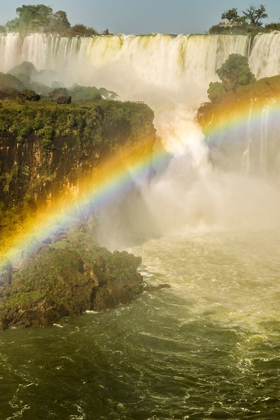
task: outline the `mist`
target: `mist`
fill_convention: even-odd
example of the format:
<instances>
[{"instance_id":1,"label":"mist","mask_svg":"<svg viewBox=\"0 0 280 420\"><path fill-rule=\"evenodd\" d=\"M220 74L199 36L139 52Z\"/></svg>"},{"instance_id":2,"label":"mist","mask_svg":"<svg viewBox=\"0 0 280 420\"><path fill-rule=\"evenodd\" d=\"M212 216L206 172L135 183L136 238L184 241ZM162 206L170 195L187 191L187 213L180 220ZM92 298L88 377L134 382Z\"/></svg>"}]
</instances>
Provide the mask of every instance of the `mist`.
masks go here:
<instances>
[{"instance_id":1,"label":"mist","mask_svg":"<svg viewBox=\"0 0 280 420\"><path fill-rule=\"evenodd\" d=\"M248 54L249 39L245 36L181 36L175 37L160 35L138 37L134 36L120 36L89 38L77 38L49 37L43 34L33 34L20 41L16 35L9 34L5 37L0 37L0 52L3 59L0 65L0 71L7 71L24 60L32 62L39 72L34 77L34 81L50 84L58 81L68 87L76 83L87 86L105 87L117 93L124 100L145 101L154 111L158 139L155 147L163 147L170 156L168 165L153 165L153 178L135 182L131 173L131 186L124 196L102 210L98 235L101 243L111 249L124 248L135 241L144 241L151 237L180 233L186 229L267 229L279 225L280 195L276 184L266 177L241 170L221 170L218 165L213 165L210 158L211 151L196 120L197 109L202 102L207 101L207 90L209 83L217 80L216 71L231 53ZM276 72L274 66L264 65L260 57L265 36L269 40L270 34L262 37L259 50L257 39L250 57L250 62L255 74L272 75Z\"/></svg>"}]
</instances>

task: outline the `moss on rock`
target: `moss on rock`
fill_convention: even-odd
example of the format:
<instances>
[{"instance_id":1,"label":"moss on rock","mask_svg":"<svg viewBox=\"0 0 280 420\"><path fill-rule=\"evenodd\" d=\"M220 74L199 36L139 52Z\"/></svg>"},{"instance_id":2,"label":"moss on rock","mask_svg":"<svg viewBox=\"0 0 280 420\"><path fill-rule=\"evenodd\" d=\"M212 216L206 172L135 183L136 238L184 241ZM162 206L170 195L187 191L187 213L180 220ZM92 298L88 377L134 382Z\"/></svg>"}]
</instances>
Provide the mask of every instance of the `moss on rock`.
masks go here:
<instances>
[{"instance_id":1,"label":"moss on rock","mask_svg":"<svg viewBox=\"0 0 280 420\"><path fill-rule=\"evenodd\" d=\"M12 276L11 284L5 288L0 309L0 329L11 327L25 328L32 326L48 326L58 322L63 318L76 316L87 310L103 311L115 308L121 304L128 304L143 291L143 278L136 270L141 263L141 259L123 252L110 253L106 248L101 247L94 243L91 236L81 232L70 234L64 239L44 248L38 253L36 257L28 260L23 268Z\"/></svg>"}]
</instances>

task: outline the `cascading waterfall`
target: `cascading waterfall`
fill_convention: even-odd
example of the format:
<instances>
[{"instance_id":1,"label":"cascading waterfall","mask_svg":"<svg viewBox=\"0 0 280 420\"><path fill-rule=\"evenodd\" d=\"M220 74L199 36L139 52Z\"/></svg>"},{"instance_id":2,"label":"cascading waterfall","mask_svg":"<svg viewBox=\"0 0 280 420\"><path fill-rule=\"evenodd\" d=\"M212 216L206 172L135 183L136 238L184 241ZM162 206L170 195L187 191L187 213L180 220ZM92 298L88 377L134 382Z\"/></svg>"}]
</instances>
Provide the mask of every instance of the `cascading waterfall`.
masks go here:
<instances>
[{"instance_id":1,"label":"cascading waterfall","mask_svg":"<svg viewBox=\"0 0 280 420\"><path fill-rule=\"evenodd\" d=\"M47 69L55 72L40 72L35 76L35 80L48 83L58 80L63 81L67 86L76 83L83 85L103 86L118 93L124 99L145 101L155 110L155 124L164 146L174 157L166 173L160 178L156 177L145 193L145 199L151 212L157 214L157 219L163 230L168 226L172 229L174 219L178 228L188 222L195 223L199 220L210 220L214 223L223 219L223 211L232 216L226 218L226 223L233 223L238 217L232 209L236 207L236 201L248 200L245 189L253 189L244 182L243 188L239 188L240 181L233 177L225 180L222 175L216 177L208 161L208 151L200 129L195 121L195 110L207 97L207 90L209 83L218 80L216 72L232 52L248 56L252 70L259 77L277 75L280 58L280 49L278 45L280 33L257 36L251 49L251 38L247 36L201 35L182 35L176 36L155 34L144 36L124 35L87 38L66 38L41 34L33 34L21 39L16 33L0 37L0 52L1 56L0 71L4 72L25 60L33 62L38 70ZM267 115L264 110L262 121L261 135L258 161L264 173L267 162L267 145L268 129L266 125ZM247 127L247 147L244 154L245 171L248 175L251 171L251 148L256 142L255 138L256 133L251 121L249 112ZM222 203L222 197L228 199L228 204ZM251 210L251 203L248 207L247 217ZM256 209L259 205L252 199ZM178 201L177 197L185 197ZM104 231L104 238L108 236ZM113 242L112 246L119 245Z\"/></svg>"},{"instance_id":2,"label":"cascading waterfall","mask_svg":"<svg viewBox=\"0 0 280 420\"><path fill-rule=\"evenodd\" d=\"M9 34L5 36L0 36L0 52L1 56L0 71L7 72L14 66L23 61L31 61L38 70L47 69L59 72L59 76L67 85L75 83L86 85L104 86L109 89L114 90L124 97L139 100L153 97L156 91L161 96L176 95L176 101L180 98L185 103L198 105L200 101L207 98L205 94L210 81L217 80L216 71L227 58L230 53L238 53L246 55L249 47L249 38L245 36L205 36L201 35L173 36L166 35L130 36L125 35L88 38L66 38L41 34L33 34L22 39L16 34Z\"/></svg>"},{"instance_id":3,"label":"cascading waterfall","mask_svg":"<svg viewBox=\"0 0 280 420\"><path fill-rule=\"evenodd\" d=\"M258 79L265 77L269 77L280 74L280 32L273 32L269 34L257 35L254 40L252 51L249 58L249 64L252 71Z\"/></svg>"}]
</instances>

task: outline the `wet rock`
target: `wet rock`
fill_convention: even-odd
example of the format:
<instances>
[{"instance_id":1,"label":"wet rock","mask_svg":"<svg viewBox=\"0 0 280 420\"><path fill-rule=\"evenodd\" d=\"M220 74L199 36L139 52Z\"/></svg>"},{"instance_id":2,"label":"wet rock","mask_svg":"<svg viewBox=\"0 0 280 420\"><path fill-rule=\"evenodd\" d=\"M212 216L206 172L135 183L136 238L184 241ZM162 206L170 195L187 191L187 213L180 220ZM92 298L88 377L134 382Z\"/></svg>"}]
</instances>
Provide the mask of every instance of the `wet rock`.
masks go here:
<instances>
[{"instance_id":1,"label":"wet rock","mask_svg":"<svg viewBox=\"0 0 280 420\"><path fill-rule=\"evenodd\" d=\"M168 284L161 284L159 285L146 285L144 289L145 291L152 292L164 289L168 289L172 287Z\"/></svg>"},{"instance_id":2,"label":"wet rock","mask_svg":"<svg viewBox=\"0 0 280 420\"><path fill-rule=\"evenodd\" d=\"M74 235L68 235L68 240L46 245L39 254L30 258L18 272L13 274L10 267L8 271L10 277L6 282L5 299L0 309L1 329L12 327L21 328L50 326L59 322L66 317L74 317L88 310L103 312L115 308L121 304L128 304L143 292L143 277L136 271L142 260L127 253L110 253L107 249L94 244L91 236L77 231Z\"/></svg>"},{"instance_id":3,"label":"wet rock","mask_svg":"<svg viewBox=\"0 0 280 420\"><path fill-rule=\"evenodd\" d=\"M113 309L117 307L122 304L128 304L138 295L143 292L143 288L138 284L131 287L126 284L122 284L117 281L109 281L105 286L97 288L94 295L93 300L93 307L95 311L99 312L103 312L109 309Z\"/></svg>"},{"instance_id":4,"label":"wet rock","mask_svg":"<svg viewBox=\"0 0 280 420\"><path fill-rule=\"evenodd\" d=\"M72 99L71 96L61 96L59 97L58 98L56 102L58 103L56 104L70 104Z\"/></svg>"},{"instance_id":5,"label":"wet rock","mask_svg":"<svg viewBox=\"0 0 280 420\"><path fill-rule=\"evenodd\" d=\"M47 98L51 99L55 101L60 97L67 96L68 96L68 94L67 89L63 88L57 88L48 93Z\"/></svg>"},{"instance_id":6,"label":"wet rock","mask_svg":"<svg viewBox=\"0 0 280 420\"><path fill-rule=\"evenodd\" d=\"M27 101L36 102L40 100L40 95L38 95L35 91L27 89L24 89L21 94L18 95L20 99L27 100Z\"/></svg>"}]
</instances>

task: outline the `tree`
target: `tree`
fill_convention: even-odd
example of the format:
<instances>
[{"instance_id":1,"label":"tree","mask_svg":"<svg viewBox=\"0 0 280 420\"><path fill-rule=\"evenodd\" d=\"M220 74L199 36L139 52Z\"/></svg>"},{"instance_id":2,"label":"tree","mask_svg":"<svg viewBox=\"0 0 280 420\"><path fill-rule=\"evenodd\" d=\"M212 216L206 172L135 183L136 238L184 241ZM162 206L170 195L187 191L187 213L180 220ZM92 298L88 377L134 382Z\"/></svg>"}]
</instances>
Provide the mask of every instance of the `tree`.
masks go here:
<instances>
[{"instance_id":1,"label":"tree","mask_svg":"<svg viewBox=\"0 0 280 420\"><path fill-rule=\"evenodd\" d=\"M40 30L47 31L64 31L72 28L67 18L66 12L60 10L54 14L52 8L41 4L34 6L29 6L23 5L22 7L18 7L16 10L18 17L6 23L6 28L10 31L19 32L24 30L31 31L36 31Z\"/></svg>"},{"instance_id":2,"label":"tree","mask_svg":"<svg viewBox=\"0 0 280 420\"><path fill-rule=\"evenodd\" d=\"M81 24L75 24L71 29L72 34L75 35L86 36L90 36L97 35L98 33L95 29L90 27L86 27L85 25Z\"/></svg>"},{"instance_id":3,"label":"tree","mask_svg":"<svg viewBox=\"0 0 280 420\"><path fill-rule=\"evenodd\" d=\"M209 88L207 92L208 94L208 98L213 102L217 102L221 101L226 94L226 89L223 83L217 82L212 83L212 81L209 86Z\"/></svg>"},{"instance_id":4,"label":"tree","mask_svg":"<svg viewBox=\"0 0 280 420\"><path fill-rule=\"evenodd\" d=\"M221 17L223 19L227 19L229 21L237 21L237 20L239 17L238 13L236 8L231 8L233 9L230 9L224 12Z\"/></svg>"},{"instance_id":5,"label":"tree","mask_svg":"<svg viewBox=\"0 0 280 420\"><path fill-rule=\"evenodd\" d=\"M16 31L34 29L42 28L47 27L51 24L52 18L52 8L41 4L34 6L28 6L24 5L16 9L16 12L19 16L11 21L7 22L6 26L9 31Z\"/></svg>"},{"instance_id":6,"label":"tree","mask_svg":"<svg viewBox=\"0 0 280 420\"><path fill-rule=\"evenodd\" d=\"M280 23L273 23L272 21L272 23L265 25L265 31L268 32L276 31L280 31Z\"/></svg>"},{"instance_id":7,"label":"tree","mask_svg":"<svg viewBox=\"0 0 280 420\"><path fill-rule=\"evenodd\" d=\"M256 81L254 74L250 70L247 58L239 54L231 54L224 64L217 70L217 74L224 85L226 91L235 91L238 86L252 83Z\"/></svg>"},{"instance_id":8,"label":"tree","mask_svg":"<svg viewBox=\"0 0 280 420\"><path fill-rule=\"evenodd\" d=\"M68 20L66 12L62 11L59 11L53 14L53 30L57 31L70 29L71 27L71 26Z\"/></svg>"},{"instance_id":9,"label":"tree","mask_svg":"<svg viewBox=\"0 0 280 420\"><path fill-rule=\"evenodd\" d=\"M261 19L267 18L268 16L266 12L266 9L264 5L260 4L260 5L258 8L254 5L250 5L249 8L244 11L242 11L244 15L251 25L259 27L263 25L262 24Z\"/></svg>"}]
</instances>

